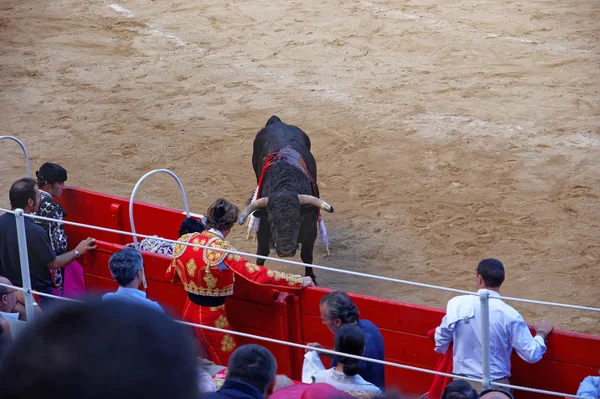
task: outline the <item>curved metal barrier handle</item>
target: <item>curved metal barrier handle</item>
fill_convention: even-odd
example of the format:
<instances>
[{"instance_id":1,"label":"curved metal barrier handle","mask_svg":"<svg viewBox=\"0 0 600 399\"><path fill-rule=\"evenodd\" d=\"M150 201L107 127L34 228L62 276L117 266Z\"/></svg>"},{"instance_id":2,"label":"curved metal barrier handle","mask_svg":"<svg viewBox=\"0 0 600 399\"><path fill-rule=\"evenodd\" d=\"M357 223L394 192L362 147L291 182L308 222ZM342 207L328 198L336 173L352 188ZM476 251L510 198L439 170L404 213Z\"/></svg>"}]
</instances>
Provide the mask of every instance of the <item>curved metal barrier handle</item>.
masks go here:
<instances>
[{"instance_id":1,"label":"curved metal barrier handle","mask_svg":"<svg viewBox=\"0 0 600 399\"><path fill-rule=\"evenodd\" d=\"M5 139L9 139L14 141L18 143L21 147L23 151L25 158L27 170L27 175L30 179L31 177L31 171L29 158L28 153L24 144L17 138L13 136L0 136L0 140Z\"/></svg>"},{"instance_id":2,"label":"curved metal barrier handle","mask_svg":"<svg viewBox=\"0 0 600 399\"><path fill-rule=\"evenodd\" d=\"M185 211L187 217L191 217L191 212L190 214L187 198L182 184L180 180L177 175L173 172L167 169L157 169L149 172L142 176L135 185L130 198L129 207L129 212L130 222L134 240L135 248L139 250L139 246L135 230L133 209L134 199L136 193L141 183L148 177L156 173L166 173L173 177L176 181L181 191L184 203ZM145 273L143 266L142 267L143 274L142 278L142 282L145 289L147 289L147 285Z\"/></svg>"}]
</instances>

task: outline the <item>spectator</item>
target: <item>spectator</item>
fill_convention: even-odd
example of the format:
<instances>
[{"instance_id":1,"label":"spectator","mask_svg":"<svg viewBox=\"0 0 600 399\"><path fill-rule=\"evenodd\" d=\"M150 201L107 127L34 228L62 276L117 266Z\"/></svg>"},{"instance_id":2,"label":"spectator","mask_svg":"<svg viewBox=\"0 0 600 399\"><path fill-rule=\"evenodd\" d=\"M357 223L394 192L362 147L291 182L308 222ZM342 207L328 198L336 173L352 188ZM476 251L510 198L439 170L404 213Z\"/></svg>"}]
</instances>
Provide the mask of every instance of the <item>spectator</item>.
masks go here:
<instances>
[{"instance_id":1,"label":"spectator","mask_svg":"<svg viewBox=\"0 0 600 399\"><path fill-rule=\"evenodd\" d=\"M63 220L66 214L62 206L53 200L53 197L60 197L65 186L64 183L67 179L67 171L62 167L57 164L47 162L42 165L36 173L37 183L40 193L40 202L39 207L36 213L39 216L56 219ZM67 252L67 237L64 230L64 224L39 219L34 221L39 225L44 228L48 235L50 243L56 255L61 255ZM63 295L63 285L64 277L63 268L50 270L53 283L53 287L56 295Z\"/></svg>"},{"instance_id":2,"label":"spectator","mask_svg":"<svg viewBox=\"0 0 600 399\"><path fill-rule=\"evenodd\" d=\"M234 351L229 359L225 382L219 391L205 395L204 399L263 399L269 396L273 391L277 366L276 360L272 354L264 347L254 344L242 345Z\"/></svg>"},{"instance_id":3,"label":"spectator","mask_svg":"<svg viewBox=\"0 0 600 399\"><path fill-rule=\"evenodd\" d=\"M59 269L72 262L81 255L95 248L95 240L91 238L81 241L73 251L56 256L45 230L39 226L30 218L26 217L24 221L31 279L31 283L34 290L50 294L52 293L52 281L49 269ZM22 286L21 272L15 215L7 213L0 217L0 274L6 277L15 285ZM35 181L28 178L24 178L12 183L9 196L12 210L20 208L27 214L35 213L38 209L40 201L40 193ZM40 300L42 308L52 303L51 298L43 297Z\"/></svg>"},{"instance_id":4,"label":"spectator","mask_svg":"<svg viewBox=\"0 0 600 399\"><path fill-rule=\"evenodd\" d=\"M339 390L329 384L323 383L317 383L313 384L298 384L289 386L276 391L270 397L270 399L351 399L354 397L347 393Z\"/></svg>"},{"instance_id":5,"label":"spectator","mask_svg":"<svg viewBox=\"0 0 600 399\"><path fill-rule=\"evenodd\" d=\"M359 360L353 358L340 356L336 366L328 370L319 371L315 376L315 383L323 382L331 385L340 390L352 392L367 392L377 394L383 393L378 387L371 383L364 380L359 374L360 369ZM335 337L335 342L334 346L336 351L352 355L363 356L365 351L365 335L359 327L355 324L346 324L338 328Z\"/></svg>"},{"instance_id":6,"label":"spectator","mask_svg":"<svg viewBox=\"0 0 600 399\"><path fill-rule=\"evenodd\" d=\"M12 340L11 327L9 322L5 318L0 315L0 368L2 364L1 362L4 355L8 350L12 344Z\"/></svg>"},{"instance_id":7,"label":"spectator","mask_svg":"<svg viewBox=\"0 0 600 399\"><path fill-rule=\"evenodd\" d=\"M498 389L488 389L483 391L482 391L480 395L479 396L480 399L514 399L512 394L507 391Z\"/></svg>"},{"instance_id":8,"label":"spectator","mask_svg":"<svg viewBox=\"0 0 600 399\"><path fill-rule=\"evenodd\" d=\"M359 310L345 292L335 291L324 296L320 302L320 310L322 321L334 335L342 325L351 324L355 324L363 331L366 341L365 352L363 356L379 360L384 360L384 343L382 335L374 324L368 320L359 320ZM385 387L385 373L383 364L361 361L359 374L367 381L372 383L383 390ZM318 343L309 343L308 345L320 348L324 347ZM337 360L334 356L330 367L335 367L337 364ZM323 354L322 356L330 357L332 356Z\"/></svg>"},{"instance_id":9,"label":"spectator","mask_svg":"<svg viewBox=\"0 0 600 399\"><path fill-rule=\"evenodd\" d=\"M2 315L0 315L0 358L3 353L4 346L5 342L6 337L11 337L11 329L10 325Z\"/></svg>"},{"instance_id":10,"label":"spectator","mask_svg":"<svg viewBox=\"0 0 600 399\"><path fill-rule=\"evenodd\" d=\"M87 303L69 303L58 306L51 312L47 312L21 333L5 357L0 370L0 398L39 398L43 397L67 399L73 398L84 399L134 399L195 398L199 395L196 364L197 350L187 329L173 321L165 315L136 304L124 303L118 307L95 301Z\"/></svg>"},{"instance_id":11,"label":"spectator","mask_svg":"<svg viewBox=\"0 0 600 399\"><path fill-rule=\"evenodd\" d=\"M541 359L546 350L545 340L553 328L549 322L543 321L536 324L536 337L532 336L526 323L517 311L499 299L499 290L505 278L505 272L502 263L495 259L483 259L476 268L476 285L480 293L483 288L489 291L489 302L491 377L495 382L508 383L511 367L510 358L513 347L522 359L530 363L535 363ZM448 303L446 314L435 333L436 352L445 353L450 343L454 341L453 350L453 373L477 379L482 379L482 354L480 320L480 298L471 294L452 298ZM468 381L478 393L484 389L481 383Z\"/></svg>"},{"instance_id":12,"label":"spectator","mask_svg":"<svg viewBox=\"0 0 600 399\"><path fill-rule=\"evenodd\" d=\"M10 287L0 286L0 316L8 318L18 319L19 313L15 309L17 306L17 290ZM7 278L0 276L0 283L12 285L12 284Z\"/></svg>"},{"instance_id":13,"label":"spectator","mask_svg":"<svg viewBox=\"0 0 600 399\"><path fill-rule=\"evenodd\" d=\"M477 393L467 381L463 380L455 380L446 386L442 395L442 399L477 399L478 397Z\"/></svg>"},{"instance_id":14,"label":"spectator","mask_svg":"<svg viewBox=\"0 0 600 399\"><path fill-rule=\"evenodd\" d=\"M137 303L161 312L164 312L161 306L157 303L147 298L145 293L139 289L143 276L143 260L140 251L132 248L125 248L113 254L109 260L109 266L112 276L119 285L119 287L115 293L107 293L101 298L105 301L124 301Z\"/></svg>"},{"instance_id":15,"label":"spectator","mask_svg":"<svg viewBox=\"0 0 600 399\"><path fill-rule=\"evenodd\" d=\"M600 376L587 376L581 383L577 392L577 396L580 396L592 399L600 399Z\"/></svg>"}]
</instances>

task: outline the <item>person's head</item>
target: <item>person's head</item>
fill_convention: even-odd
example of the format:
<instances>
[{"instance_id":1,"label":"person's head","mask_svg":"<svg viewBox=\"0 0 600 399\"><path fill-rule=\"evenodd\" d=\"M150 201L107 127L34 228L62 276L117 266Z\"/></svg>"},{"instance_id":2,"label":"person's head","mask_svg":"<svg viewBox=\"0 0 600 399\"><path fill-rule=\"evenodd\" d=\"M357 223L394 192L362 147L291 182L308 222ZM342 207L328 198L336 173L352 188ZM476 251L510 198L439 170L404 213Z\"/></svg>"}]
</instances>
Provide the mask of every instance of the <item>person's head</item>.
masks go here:
<instances>
[{"instance_id":1,"label":"person's head","mask_svg":"<svg viewBox=\"0 0 600 399\"><path fill-rule=\"evenodd\" d=\"M140 305L124 302L117 306L108 302L93 301L82 303L69 303L58 305L51 311L45 313L20 333L5 357L0 368L0 398L28 398L47 397L93 399L108 398L119 399L140 398L153 399L198 397L198 375L196 367L197 347L187 329L161 313Z\"/></svg>"},{"instance_id":2,"label":"person's head","mask_svg":"<svg viewBox=\"0 0 600 399\"><path fill-rule=\"evenodd\" d=\"M357 322L359 317L359 310L346 293L341 291L334 291L324 296L320 302L320 310L322 322L328 327L331 332L335 334L338 329L343 325Z\"/></svg>"},{"instance_id":3,"label":"person's head","mask_svg":"<svg viewBox=\"0 0 600 399\"><path fill-rule=\"evenodd\" d=\"M479 398L482 399L513 399L513 395L510 393L506 391L498 389L488 389L483 391L479 394Z\"/></svg>"},{"instance_id":4,"label":"person's head","mask_svg":"<svg viewBox=\"0 0 600 399\"><path fill-rule=\"evenodd\" d=\"M338 389L326 383L314 383L312 384L296 384L274 391L273 395L270 396L270 399L286 399L290 398L309 399L352 399L352 396L346 392L338 390Z\"/></svg>"},{"instance_id":5,"label":"person's head","mask_svg":"<svg viewBox=\"0 0 600 399\"><path fill-rule=\"evenodd\" d=\"M207 220L206 221L207 228L212 228L221 231L224 235L228 234L233 225L235 224L238 218L240 210L236 205L222 198L219 198L209 207L206 213Z\"/></svg>"},{"instance_id":6,"label":"person's head","mask_svg":"<svg viewBox=\"0 0 600 399\"><path fill-rule=\"evenodd\" d=\"M455 380L448 384L445 389L442 395L442 399L477 399L477 393L467 381L463 380Z\"/></svg>"},{"instance_id":7,"label":"person's head","mask_svg":"<svg viewBox=\"0 0 600 399\"><path fill-rule=\"evenodd\" d=\"M345 324L340 327L335 334L334 343L334 347L336 351L352 355L363 356L365 348L366 340L364 333L357 324ZM358 374L360 361L354 358L339 356L338 360L340 364L343 364L343 370L344 374L351 376Z\"/></svg>"},{"instance_id":8,"label":"person's head","mask_svg":"<svg viewBox=\"0 0 600 399\"><path fill-rule=\"evenodd\" d=\"M498 260L492 258L488 258L481 261L478 265L477 269L476 284L478 289L486 288L497 289L501 286L505 278L505 273L503 264Z\"/></svg>"},{"instance_id":9,"label":"person's head","mask_svg":"<svg viewBox=\"0 0 600 399\"><path fill-rule=\"evenodd\" d=\"M67 171L58 164L47 162L42 165L36 173L38 187L52 195L54 197L60 197L64 188L64 183L67 179Z\"/></svg>"},{"instance_id":10,"label":"person's head","mask_svg":"<svg viewBox=\"0 0 600 399\"><path fill-rule=\"evenodd\" d=\"M109 266L111 274L115 280L122 287L131 286L130 288L138 288L142 280L143 269L142 271L143 263L141 252L133 248L125 248L113 254L109 260Z\"/></svg>"},{"instance_id":11,"label":"person's head","mask_svg":"<svg viewBox=\"0 0 600 399\"><path fill-rule=\"evenodd\" d=\"M241 381L250 384L264 394L269 394L273 392L274 385L277 366L276 360L269 350L259 345L253 344L249 344L238 347L232 354L229 360L228 367L226 374L226 379L232 379Z\"/></svg>"},{"instance_id":12,"label":"person's head","mask_svg":"<svg viewBox=\"0 0 600 399\"><path fill-rule=\"evenodd\" d=\"M17 294L16 296L17 289L10 287L0 286L0 312L12 313L17 303ZM4 277L0 276L0 283L12 285L11 281Z\"/></svg>"},{"instance_id":13,"label":"person's head","mask_svg":"<svg viewBox=\"0 0 600 399\"><path fill-rule=\"evenodd\" d=\"M21 208L27 213L33 213L37 211L39 207L40 197L39 190L34 180L29 178L23 178L16 181L12 184L9 193L9 197L12 210L13 209Z\"/></svg>"},{"instance_id":14,"label":"person's head","mask_svg":"<svg viewBox=\"0 0 600 399\"><path fill-rule=\"evenodd\" d=\"M185 234L194 233L200 233L204 231L205 227L203 223L192 217L188 217L183 220L178 232L180 237Z\"/></svg>"},{"instance_id":15,"label":"person's head","mask_svg":"<svg viewBox=\"0 0 600 399\"><path fill-rule=\"evenodd\" d=\"M282 375L276 375L275 378L273 386L273 392L275 392L281 389L283 389L289 386L293 386L294 384L293 380L289 377L281 374Z\"/></svg>"}]
</instances>

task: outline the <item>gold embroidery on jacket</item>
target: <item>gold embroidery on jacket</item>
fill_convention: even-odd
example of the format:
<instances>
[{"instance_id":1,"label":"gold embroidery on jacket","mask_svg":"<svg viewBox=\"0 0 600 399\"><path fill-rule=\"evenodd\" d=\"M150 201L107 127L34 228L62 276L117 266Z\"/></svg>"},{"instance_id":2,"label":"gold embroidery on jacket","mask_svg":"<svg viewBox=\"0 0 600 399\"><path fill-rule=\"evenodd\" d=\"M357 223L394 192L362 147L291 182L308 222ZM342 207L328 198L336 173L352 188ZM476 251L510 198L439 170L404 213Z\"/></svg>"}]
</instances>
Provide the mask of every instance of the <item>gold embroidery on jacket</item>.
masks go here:
<instances>
[{"instance_id":1,"label":"gold embroidery on jacket","mask_svg":"<svg viewBox=\"0 0 600 399\"><path fill-rule=\"evenodd\" d=\"M260 267L256 265L251 263L252 262L245 262L244 266L246 267L249 273L254 273L260 270Z\"/></svg>"},{"instance_id":2,"label":"gold embroidery on jacket","mask_svg":"<svg viewBox=\"0 0 600 399\"><path fill-rule=\"evenodd\" d=\"M210 266L214 266L218 265L226 258L228 254L224 252L216 250L210 249L205 249L203 253L203 259L206 265ZM215 236L209 240L206 244L206 246L219 249L234 250L231 246L227 241L223 240L219 237Z\"/></svg>"},{"instance_id":3,"label":"gold embroidery on jacket","mask_svg":"<svg viewBox=\"0 0 600 399\"><path fill-rule=\"evenodd\" d=\"M229 334L225 334L221 342L221 350L224 352L230 352L236 347L236 343L234 338Z\"/></svg>"},{"instance_id":4,"label":"gold embroidery on jacket","mask_svg":"<svg viewBox=\"0 0 600 399\"><path fill-rule=\"evenodd\" d=\"M191 277L195 275L194 274L197 268L194 258L191 258L186 264L186 268L189 276Z\"/></svg>"},{"instance_id":5,"label":"gold embroidery on jacket","mask_svg":"<svg viewBox=\"0 0 600 399\"><path fill-rule=\"evenodd\" d=\"M225 328L227 327L229 323L225 315L220 315L215 322L215 326L218 328Z\"/></svg>"},{"instance_id":6,"label":"gold embroidery on jacket","mask_svg":"<svg viewBox=\"0 0 600 399\"><path fill-rule=\"evenodd\" d=\"M184 253L187 246L179 243L174 246L173 253L173 258L176 258L175 259L179 257ZM187 243L192 236L197 233L189 233L182 236L178 239L178 242L185 243Z\"/></svg>"},{"instance_id":7,"label":"gold embroidery on jacket","mask_svg":"<svg viewBox=\"0 0 600 399\"><path fill-rule=\"evenodd\" d=\"M208 287L210 290L214 289L218 281L218 279L211 274L208 270L203 279L206 283Z\"/></svg>"}]
</instances>

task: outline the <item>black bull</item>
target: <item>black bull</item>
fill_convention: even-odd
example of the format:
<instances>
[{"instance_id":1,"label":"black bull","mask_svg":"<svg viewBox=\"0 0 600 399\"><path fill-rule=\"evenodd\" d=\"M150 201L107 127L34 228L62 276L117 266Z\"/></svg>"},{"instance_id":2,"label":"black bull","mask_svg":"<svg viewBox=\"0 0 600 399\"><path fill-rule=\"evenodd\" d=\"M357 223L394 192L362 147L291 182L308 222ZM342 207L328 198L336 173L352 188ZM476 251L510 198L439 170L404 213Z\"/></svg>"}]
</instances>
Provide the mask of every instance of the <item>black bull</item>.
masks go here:
<instances>
[{"instance_id":1,"label":"black bull","mask_svg":"<svg viewBox=\"0 0 600 399\"><path fill-rule=\"evenodd\" d=\"M267 256L270 252L270 242L274 243L277 254L281 257L294 257L299 243L301 243L301 260L307 264L313 264L313 250L317 234L317 220L320 209L333 213L333 207L319 199L316 162L310 151L311 145L309 137L300 129L295 126L283 123L277 116L272 116L256 136L253 147L252 163L258 182L261 176L266 160L271 164L264 174L258 198L247 206L240 216L240 225L253 212L260 220L257 236L258 242L257 255ZM305 275L315 279L313 268L306 266ZM258 259L257 263L264 266L264 259Z\"/></svg>"}]
</instances>

